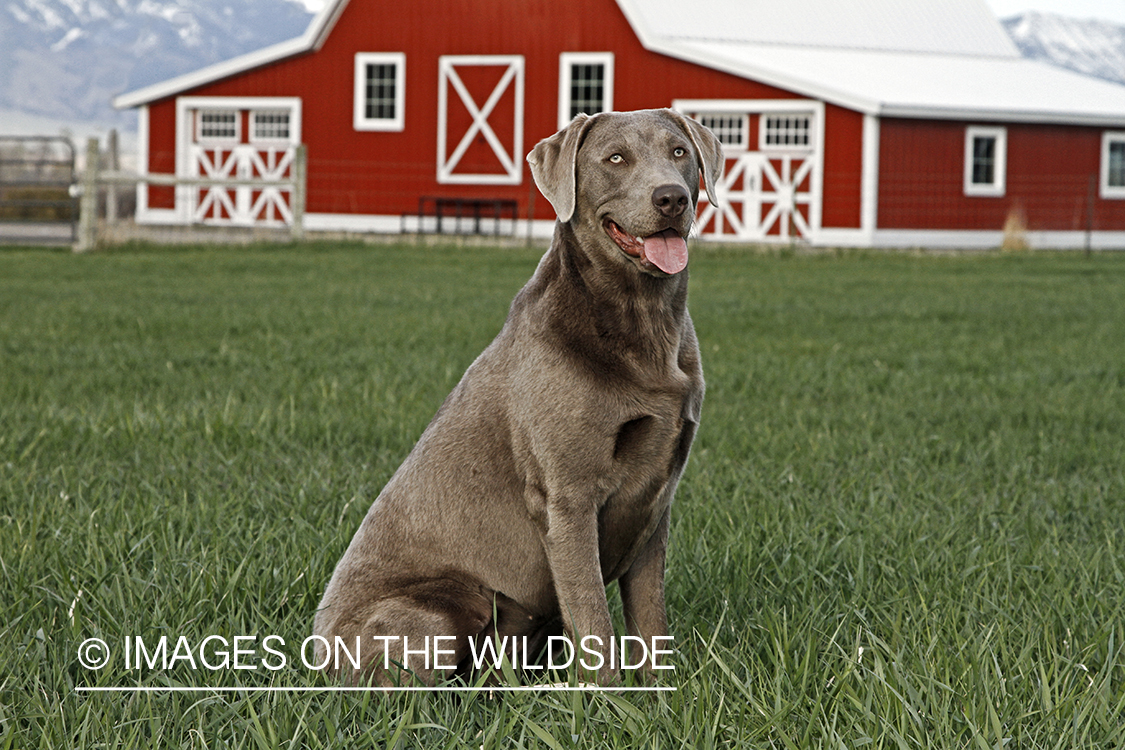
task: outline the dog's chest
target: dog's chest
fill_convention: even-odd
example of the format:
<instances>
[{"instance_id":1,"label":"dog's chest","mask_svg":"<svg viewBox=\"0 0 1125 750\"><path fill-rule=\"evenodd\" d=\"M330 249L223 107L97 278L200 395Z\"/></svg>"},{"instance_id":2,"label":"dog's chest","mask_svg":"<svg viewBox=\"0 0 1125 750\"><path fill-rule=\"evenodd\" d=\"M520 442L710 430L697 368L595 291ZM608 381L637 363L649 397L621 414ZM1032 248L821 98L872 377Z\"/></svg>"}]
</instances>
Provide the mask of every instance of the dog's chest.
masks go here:
<instances>
[{"instance_id":1,"label":"dog's chest","mask_svg":"<svg viewBox=\"0 0 1125 750\"><path fill-rule=\"evenodd\" d=\"M667 509L675 484L684 466L696 426L684 419L681 399L659 410L629 418L619 424L614 442L612 469L615 489L609 496L600 513L599 530L603 569L609 578L616 577L613 571L634 546L634 542L648 538Z\"/></svg>"}]
</instances>

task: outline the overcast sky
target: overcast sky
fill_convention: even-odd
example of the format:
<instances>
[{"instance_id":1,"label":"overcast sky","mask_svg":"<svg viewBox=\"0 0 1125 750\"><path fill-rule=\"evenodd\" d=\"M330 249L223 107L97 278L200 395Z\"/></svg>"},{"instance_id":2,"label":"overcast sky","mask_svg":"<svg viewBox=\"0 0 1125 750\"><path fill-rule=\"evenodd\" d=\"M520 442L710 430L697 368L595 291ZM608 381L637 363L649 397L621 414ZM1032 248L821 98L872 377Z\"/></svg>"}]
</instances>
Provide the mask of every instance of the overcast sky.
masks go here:
<instances>
[{"instance_id":1,"label":"overcast sky","mask_svg":"<svg viewBox=\"0 0 1125 750\"><path fill-rule=\"evenodd\" d=\"M1125 0L986 0L998 17L1005 18L1030 10L1034 10L1077 18L1096 18L1125 24Z\"/></svg>"},{"instance_id":2,"label":"overcast sky","mask_svg":"<svg viewBox=\"0 0 1125 750\"><path fill-rule=\"evenodd\" d=\"M1077 18L1097 18L1125 24L1125 0L985 0L999 18L1006 18L1028 10L1037 10ZM324 5L324 0L300 0L312 11L318 10ZM924 2L927 0L903 0L907 2Z\"/></svg>"}]
</instances>

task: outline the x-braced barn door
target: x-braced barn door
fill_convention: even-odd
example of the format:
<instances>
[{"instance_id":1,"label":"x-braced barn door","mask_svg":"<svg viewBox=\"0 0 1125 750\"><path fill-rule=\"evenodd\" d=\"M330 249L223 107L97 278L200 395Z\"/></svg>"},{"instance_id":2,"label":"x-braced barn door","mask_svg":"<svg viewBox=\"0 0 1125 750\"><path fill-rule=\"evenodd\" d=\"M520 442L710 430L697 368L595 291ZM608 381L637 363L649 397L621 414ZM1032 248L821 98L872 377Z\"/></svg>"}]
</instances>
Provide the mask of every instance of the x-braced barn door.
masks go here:
<instances>
[{"instance_id":1,"label":"x-braced barn door","mask_svg":"<svg viewBox=\"0 0 1125 750\"><path fill-rule=\"evenodd\" d=\"M523 56L442 56L439 61L438 132L438 182L454 184L520 184L522 177L523 147L524 61Z\"/></svg>"},{"instance_id":2,"label":"x-braced barn door","mask_svg":"<svg viewBox=\"0 0 1125 750\"><path fill-rule=\"evenodd\" d=\"M184 98L180 100L178 174L192 178L247 179L283 182L291 178L296 148L300 141L300 100L287 98L215 98ZM178 188L177 208L181 218L191 223L241 226L290 224L292 220L292 187L286 183L276 187L240 186L193 186Z\"/></svg>"},{"instance_id":3,"label":"x-braced barn door","mask_svg":"<svg viewBox=\"0 0 1125 750\"><path fill-rule=\"evenodd\" d=\"M701 236L715 239L778 240L808 239L819 229L821 190L821 142L819 129L823 116L820 103L756 101L713 101L709 102L677 102L677 107L710 128L722 142L726 159L724 174L716 185L719 203L713 206L701 192L697 222Z\"/></svg>"},{"instance_id":4,"label":"x-braced barn door","mask_svg":"<svg viewBox=\"0 0 1125 750\"><path fill-rule=\"evenodd\" d=\"M759 152L748 152L727 160L727 170L716 186L720 205L711 205L705 194L701 194L698 223L704 235L719 238L726 236L753 240L806 238L810 236L809 209L814 197L810 188L810 176L816 161L810 154L784 154L770 155Z\"/></svg>"}]
</instances>

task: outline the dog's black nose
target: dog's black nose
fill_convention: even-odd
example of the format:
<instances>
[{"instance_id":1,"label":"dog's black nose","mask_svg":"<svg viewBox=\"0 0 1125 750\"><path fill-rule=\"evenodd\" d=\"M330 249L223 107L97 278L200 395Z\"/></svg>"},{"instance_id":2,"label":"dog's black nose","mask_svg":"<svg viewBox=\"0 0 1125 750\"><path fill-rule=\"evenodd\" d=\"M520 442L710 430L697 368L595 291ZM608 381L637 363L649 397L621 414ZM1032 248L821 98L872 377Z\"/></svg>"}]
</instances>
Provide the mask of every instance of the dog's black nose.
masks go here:
<instances>
[{"instance_id":1,"label":"dog's black nose","mask_svg":"<svg viewBox=\"0 0 1125 750\"><path fill-rule=\"evenodd\" d=\"M689 205L690 199L687 191L682 185L674 184L667 184L656 188L652 195L653 205L665 216L669 218L675 218L681 215Z\"/></svg>"}]
</instances>

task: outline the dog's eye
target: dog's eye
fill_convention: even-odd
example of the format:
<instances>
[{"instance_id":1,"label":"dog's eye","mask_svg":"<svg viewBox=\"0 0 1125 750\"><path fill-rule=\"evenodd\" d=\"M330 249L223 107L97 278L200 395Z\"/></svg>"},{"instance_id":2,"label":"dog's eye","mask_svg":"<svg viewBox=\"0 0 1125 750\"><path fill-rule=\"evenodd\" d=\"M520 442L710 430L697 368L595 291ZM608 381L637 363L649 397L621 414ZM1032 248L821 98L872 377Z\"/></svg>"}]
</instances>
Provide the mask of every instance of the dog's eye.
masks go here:
<instances>
[{"instance_id":1,"label":"dog's eye","mask_svg":"<svg viewBox=\"0 0 1125 750\"><path fill-rule=\"evenodd\" d=\"M608 162L615 164L619 164L624 163L624 159L622 155L618 153L615 153L609 157Z\"/></svg>"},{"instance_id":2,"label":"dog's eye","mask_svg":"<svg viewBox=\"0 0 1125 750\"><path fill-rule=\"evenodd\" d=\"M686 150L681 147L676 147L673 152L675 157L680 158L686 155Z\"/></svg>"}]
</instances>

